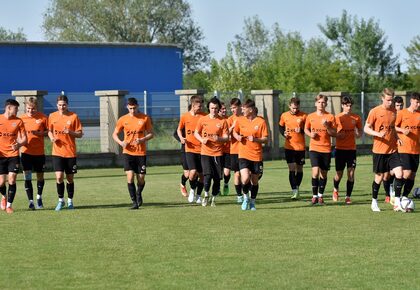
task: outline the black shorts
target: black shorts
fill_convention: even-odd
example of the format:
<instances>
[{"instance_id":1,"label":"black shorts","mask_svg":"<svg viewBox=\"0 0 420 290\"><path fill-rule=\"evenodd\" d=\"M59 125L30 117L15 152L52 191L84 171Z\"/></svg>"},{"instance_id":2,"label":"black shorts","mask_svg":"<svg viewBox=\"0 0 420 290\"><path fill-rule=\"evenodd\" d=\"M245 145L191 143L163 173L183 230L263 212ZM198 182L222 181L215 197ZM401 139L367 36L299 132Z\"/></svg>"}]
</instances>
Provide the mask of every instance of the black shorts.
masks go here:
<instances>
[{"instance_id":1,"label":"black shorts","mask_svg":"<svg viewBox=\"0 0 420 290\"><path fill-rule=\"evenodd\" d=\"M185 151L182 150L181 153L181 163L183 170L189 170L187 162L186 155Z\"/></svg>"},{"instance_id":2,"label":"black shorts","mask_svg":"<svg viewBox=\"0 0 420 290\"><path fill-rule=\"evenodd\" d=\"M318 167L322 170L326 171L330 170L331 157L331 153L326 153L314 151L309 151L309 155L311 163L311 167Z\"/></svg>"},{"instance_id":3,"label":"black shorts","mask_svg":"<svg viewBox=\"0 0 420 290\"><path fill-rule=\"evenodd\" d=\"M252 161L247 159L241 158L239 158L239 166L240 170L244 169L246 168L250 170L252 174L257 174L262 176L263 172L263 161Z\"/></svg>"},{"instance_id":4,"label":"black shorts","mask_svg":"<svg viewBox=\"0 0 420 290\"><path fill-rule=\"evenodd\" d=\"M125 154L123 154L124 158L124 171L132 171L136 173L137 174L146 174L146 156L140 156Z\"/></svg>"},{"instance_id":5,"label":"black shorts","mask_svg":"<svg viewBox=\"0 0 420 290\"><path fill-rule=\"evenodd\" d=\"M45 166L46 160L45 155L32 155L24 153L22 153L21 156L21 160L23 171L33 171L38 173L39 172L44 172L45 170Z\"/></svg>"},{"instance_id":6,"label":"black shorts","mask_svg":"<svg viewBox=\"0 0 420 290\"><path fill-rule=\"evenodd\" d=\"M336 149L335 152L335 165L336 171L343 171L346 167L346 165L348 169L351 168L356 168L356 150L346 150Z\"/></svg>"},{"instance_id":7,"label":"black shorts","mask_svg":"<svg viewBox=\"0 0 420 290\"><path fill-rule=\"evenodd\" d=\"M419 155L417 154L399 153L399 155L401 163L403 170L410 170L416 173L419 166Z\"/></svg>"},{"instance_id":8,"label":"black shorts","mask_svg":"<svg viewBox=\"0 0 420 290\"><path fill-rule=\"evenodd\" d=\"M395 152L391 154L377 154L373 153L373 172L376 173L385 173L397 167L401 166L401 163L398 152Z\"/></svg>"},{"instance_id":9,"label":"black shorts","mask_svg":"<svg viewBox=\"0 0 420 290\"><path fill-rule=\"evenodd\" d=\"M234 172L238 172L240 170L239 167L239 161L238 154L230 154L230 160L231 164L230 169L234 171Z\"/></svg>"},{"instance_id":10,"label":"black shorts","mask_svg":"<svg viewBox=\"0 0 420 290\"><path fill-rule=\"evenodd\" d=\"M187 165L189 170L195 170L199 173L202 173L203 171L201 163L201 154L189 152L185 152L186 156Z\"/></svg>"},{"instance_id":11,"label":"black shorts","mask_svg":"<svg viewBox=\"0 0 420 290\"><path fill-rule=\"evenodd\" d=\"M295 163L298 165L304 165L305 163L305 151L298 151L289 149L285 149L285 158L287 163Z\"/></svg>"},{"instance_id":12,"label":"black shorts","mask_svg":"<svg viewBox=\"0 0 420 290\"><path fill-rule=\"evenodd\" d=\"M1 157L0 160L0 174L2 175L7 174L12 172L15 173L19 173L20 167L20 157L18 156L14 157Z\"/></svg>"},{"instance_id":13,"label":"black shorts","mask_svg":"<svg viewBox=\"0 0 420 290\"><path fill-rule=\"evenodd\" d=\"M58 156L52 156L52 158L53 168L55 172L64 172L67 174L73 174L77 173L77 162L76 157L68 158L66 158Z\"/></svg>"},{"instance_id":14,"label":"black shorts","mask_svg":"<svg viewBox=\"0 0 420 290\"><path fill-rule=\"evenodd\" d=\"M222 156L213 156L201 155L201 163L203 170L203 175L210 175L214 178L222 179L222 164L221 162Z\"/></svg>"},{"instance_id":15,"label":"black shorts","mask_svg":"<svg viewBox=\"0 0 420 290\"><path fill-rule=\"evenodd\" d=\"M230 155L229 153L225 153L221 156L221 160L222 168L232 169L231 168L231 162Z\"/></svg>"}]
</instances>

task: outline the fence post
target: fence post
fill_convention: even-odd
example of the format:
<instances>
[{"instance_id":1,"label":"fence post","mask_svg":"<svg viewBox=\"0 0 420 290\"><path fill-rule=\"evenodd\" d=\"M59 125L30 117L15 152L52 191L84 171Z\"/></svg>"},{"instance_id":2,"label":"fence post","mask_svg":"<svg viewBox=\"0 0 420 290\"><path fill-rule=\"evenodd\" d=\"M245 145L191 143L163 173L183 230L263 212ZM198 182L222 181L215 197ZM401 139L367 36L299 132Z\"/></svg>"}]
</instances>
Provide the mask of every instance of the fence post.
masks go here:
<instances>
[{"instance_id":1,"label":"fence post","mask_svg":"<svg viewBox=\"0 0 420 290\"><path fill-rule=\"evenodd\" d=\"M147 92L145 89L143 97L144 98L143 102L144 100L144 114L147 114Z\"/></svg>"},{"instance_id":2,"label":"fence post","mask_svg":"<svg viewBox=\"0 0 420 290\"><path fill-rule=\"evenodd\" d=\"M361 110L362 126L366 125L365 124L365 108L364 103L365 105L364 96L365 98L364 93L364 91L362 91L361 94ZM363 129L362 134L362 144L365 144L365 134Z\"/></svg>"},{"instance_id":3,"label":"fence post","mask_svg":"<svg viewBox=\"0 0 420 290\"><path fill-rule=\"evenodd\" d=\"M326 110L330 112L331 114L335 115L340 113L341 111L341 97L348 95L349 95L348 92L334 91L330 91L332 92L320 92L320 94L328 96L329 98L328 104Z\"/></svg>"},{"instance_id":4,"label":"fence post","mask_svg":"<svg viewBox=\"0 0 420 290\"><path fill-rule=\"evenodd\" d=\"M95 91L95 96L98 96L100 99L100 136L101 152L109 152L114 153L118 155L121 153L121 149L119 145L113 140L112 135L116 125L117 121L124 113L124 105L125 103L124 98L129 92L125 90L105 90L103 91Z\"/></svg>"},{"instance_id":5,"label":"fence post","mask_svg":"<svg viewBox=\"0 0 420 290\"><path fill-rule=\"evenodd\" d=\"M397 96L398 96L402 97L404 106L404 108L407 108L409 105L409 103L412 92L408 91L395 91L394 95Z\"/></svg>"},{"instance_id":6,"label":"fence post","mask_svg":"<svg viewBox=\"0 0 420 290\"><path fill-rule=\"evenodd\" d=\"M258 110L258 115L262 116L267 121L267 125L269 130L269 140L268 145L270 148L269 152L272 160L278 159L279 155L279 132L278 128L279 116L279 95L283 92L279 90L252 90L250 94L255 96L255 103Z\"/></svg>"},{"instance_id":7,"label":"fence post","mask_svg":"<svg viewBox=\"0 0 420 290\"><path fill-rule=\"evenodd\" d=\"M188 111L188 107L190 98L194 95L198 95L204 98L204 94L208 93L207 92L206 90L196 89L192 89L188 90L175 90L175 94L180 96L180 116Z\"/></svg>"},{"instance_id":8,"label":"fence post","mask_svg":"<svg viewBox=\"0 0 420 290\"><path fill-rule=\"evenodd\" d=\"M25 113L25 104L26 100L32 97L37 99L37 103L38 105L37 109L40 113L44 111L44 95L48 95L48 91L38 90L26 90L28 91L20 90L16 90L18 91L13 91L11 92L12 96L15 96L16 101L20 104L19 108L18 113L19 116Z\"/></svg>"}]
</instances>

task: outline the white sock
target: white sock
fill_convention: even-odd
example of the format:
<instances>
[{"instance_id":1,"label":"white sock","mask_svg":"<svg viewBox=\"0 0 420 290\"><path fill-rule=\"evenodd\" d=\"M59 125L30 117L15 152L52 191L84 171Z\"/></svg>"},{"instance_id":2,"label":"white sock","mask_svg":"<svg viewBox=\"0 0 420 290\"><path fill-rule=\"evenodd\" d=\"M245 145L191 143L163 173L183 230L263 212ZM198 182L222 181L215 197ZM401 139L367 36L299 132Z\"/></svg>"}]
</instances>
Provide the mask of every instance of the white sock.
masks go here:
<instances>
[{"instance_id":1,"label":"white sock","mask_svg":"<svg viewBox=\"0 0 420 290\"><path fill-rule=\"evenodd\" d=\"M395 197L394 205L397 206L401 205L400 204L400 197Z\"/></svg>"},{"instance_id":2,"label":"white sock","mask_svg":"<svg viewBox=\"0 0 420 290\"><path fill-rule=\"evenodd\" d=\"M37 194L37 199L41 199L42 198L41 195Z\"/></svg>"},{"instance_id":3,"label":"white sock","mask_svg":"<svg viewBox=\"0 0 420 290\"><path fill-rule=\"evenodd\" d=\"M205 197L209 197L209 193L205 191L204 194Z\"/></svg>"},{"instance_id":4,"label":"white sock","mask_svg":"<svg viewBox=\"0 0 420 290\"><path fill-rule=\"evenodd\" d=\"M323 194L319 193L318 192L318 197L323 197Z\"/></svg>"},{"instance_id":5,"label":"white sock","mask_svg":"<svg viewBox=\"0 0 420 290\"><path fill-rule=\"evenodd\" d=\"M377 204L377 199L372 198L372 204Z\"/></svg>"},{"instance_id":6,"label":"white sock","mask_svg":"<svg viewBox=\"0 0 420 290\"><path fill-rule=\"evenodd\" d=\"M5 207L10 208L12 204L13 203L8 202L7 201L7 206Z\"/></svg>"},{"instance_id":7,"label":"white sock","mask_svg":"<svg viewBox=\"0 0 420 290\"><path fill-rule=\"evenodd\" d=\"M68 198L68 203L72 203L72 199L70 198Z\"/></svg>"},{"instance_id":8,"label":"white sock","mask_svg":"<svg viewBox=\"0 0 420 290\"><path fill-rule=\"evenodd\" d=\"M33 200L29 200L29 204L33 204Z\"/></svg>"},{"instance_id":9,"label":"white sock","mask_svg":"<svg viewBox=\"0 0 420 290\"><path fill-rule=\"evenodd\" d=\"M59 198L59 202L64 202L64 198Z\"/></svg>"}]
</instances>

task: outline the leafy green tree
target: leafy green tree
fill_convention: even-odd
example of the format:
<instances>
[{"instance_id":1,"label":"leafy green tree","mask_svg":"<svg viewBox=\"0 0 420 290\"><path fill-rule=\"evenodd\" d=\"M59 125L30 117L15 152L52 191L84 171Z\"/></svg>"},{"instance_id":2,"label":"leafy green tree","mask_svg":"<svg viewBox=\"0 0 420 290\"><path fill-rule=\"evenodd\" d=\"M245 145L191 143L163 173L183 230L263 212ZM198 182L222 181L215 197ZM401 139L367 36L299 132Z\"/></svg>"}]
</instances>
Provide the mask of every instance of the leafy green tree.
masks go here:
<instances>
[{"instance_id":1,"label":"leafy green tree","mask_svg":"<svg viewBox=\"0 0 420 290\"><path fill-rule=\"evenodd\" d=\"M366 20L362 19L360 20L355 16L348 15L345 9L340 18L335 18L327 17L325 25L318 25L321 31L333 44L339 58L348 62L356 75L356 86L358 90L369 91L369 81L373 77L384 79L387 74L393 73L396 69L398 62L398 58L393 56L393 52L392 45L387 45L387 39L384 32L373 18Z\"/></svg>"},{"instance_id":2,"label":"leafy green tree","mask_svg":"<svg viewBox=\"0 0 420 290\"><path fill-rule=\"evenodd\" d=\"M21 28L19 28L17 32L12 32L14 31L7 30L1 27L0 28L0 40L3 41L26 41L26 36Z\"/></svg>"},{"instance_id":3,"label":"leafy green tree","mask_svg":"<svg viewBox=\"0 0 420 290\"><path fill-rule=\"evenodd\" d=\"M409 67L409 76L413 83L413 85L412 89L417 90L415 91L420 91L420 35L418 35L412 39L409 46L406 49L407 52L409 56L407 63Z\"/></svg>"},{"instance_id":4,"label":"leafy green tree","mask_svg":"<svg viewBox=\"0 0 420 290\"><path fill-rule=\"evenodd\" d=\"M184 50L184 72L190 72L197 71L209 63L210 53L209 49L201 43L204 37L202 31L193 20L190 4L184 0L88 0L51 0L50 4L45 13L43 27L46 38L53 41L83 41L116 42L159 43L179 44Z\"/></svg>"}]
</instances>

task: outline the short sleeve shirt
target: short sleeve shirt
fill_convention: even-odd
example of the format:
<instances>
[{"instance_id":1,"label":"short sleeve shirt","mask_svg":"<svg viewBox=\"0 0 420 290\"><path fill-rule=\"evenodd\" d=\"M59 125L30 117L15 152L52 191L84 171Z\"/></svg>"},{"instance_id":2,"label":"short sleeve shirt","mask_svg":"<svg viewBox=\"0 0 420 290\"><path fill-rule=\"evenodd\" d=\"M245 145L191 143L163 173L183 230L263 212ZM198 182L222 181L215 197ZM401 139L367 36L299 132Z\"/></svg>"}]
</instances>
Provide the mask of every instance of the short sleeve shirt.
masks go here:
<instances>
[{"instance_id":1,"label":"short sleeve shirt","mask_svg":"<svg viewBox=\"0 0 420 290\"><path fill-rule=\"evenodd\" d=\"M185 131L186 141L185 152L189 152L199 154L201 153L201 143L195 138L194 134L198 121L201 117L205 116L207 114L200 112L193 116L191 112L187 112L181 116L178 127L180 130L185 129Z\"/></svg>"},{"instance_id":2,"label":"short sleeve shirt","mask_svg":"<svg viewBox=\"0 0 420 290\"><path fill-rule=\"evenodd\" d=\"M293 115L290 111L282 114L280 118L279 125L285 127L285 131L288 132L289 137L285 139L284 148L286 149L298 151L305 151L305 144L304 127L307 115L303 112L299 112ZM295 132L298 127L300 132Z\"/></svg>"},{"instance_id":3,"label":"short sleeve shirt","mask_svg":"<svg viewBox=\"0 0 420 290\"><path fill-rule=\"evenodd\" d=\"M341 138L336 137L336 149L345 150L356 150L356 145L355 138L356 140L355 131L356 127L361 133L362 127L362 123L361 118L359 115L352 113L347 114L341 113L335 116L337 127L337 133L344 133L344 136Z\"/></svg>"},{"instance_id":4,"label":"short sleeve shirt","mask_svg":"<svg viewBox=\"0 0 420 290\"><path fill-rule=\"evenodd\" d=\"M41 133L48 131L48 120L47 116L40 112L36 112L31 116L26 115L28 114L24 114L20 117L23 121L28 141L26 145L21 147L21 152L26 154L35 155L45 155L44 147L44 143L45 135L35 135L34 131Z\"/></svg>"},{"instance_id":5,"label":"short sleeve shirt","mask_svg":"<svg viewBox=\"0 0 420 290\"><path fill-rule=\"evenodd\" d=\"M327 112L321 115L319 115L315 112L308 115L306 120L305 127L312 132L316 132L317 134L316 138L311 138L309 147L310 151L314 151L322 153L331 153L331 136L328 132L326 128L322 123L324 119L330 123L331 128L336 128L335 117L331 114Z\"/></svg>"},{"instance_id":6,"label":"short sleeve shirt","mask_svg":"<svg viewBox=\"0 0 420 290\"><path fill-rule=\"evenodd\" d=\"M12 150L12 145L16 143L19 135L25 134L25 130L24 128L23 121L19 118L15 116L8 119L2 113L0 116L0 157L4 158L5 157L14 157L19 156L19 150Z\"/></svg>"},{"instance_id":7,"label":"short sleeve shirt","mask_svg":"<svg viewBox=\"0 0 420 290\"><path fill-rule=\"evenodd\" d=\"M398 146L398 153L416 154L420 154L420 112L418 111L411 112L407 109L404 109L397 112L397 114L395 126L404 129L409 129L409 134L405 135L400 133L398 135L401 140L403 144Z\"/></svg>"},{"instance_id":8,"label":"short sleeve shirt","mask_svg":"<svg viewBox=\"0 0 420 290\"><path fill-rule=\"evenodd\" d=\"M260 117L256 117L251 120L243 116L238 118L234 129L236 133L243 137L239 145L239 158L243 158L252 161L262 161L263 157L262 144L258 142L252 142L247 139L248 136L252 136L258 138L268 137L268 131L266 123L264 119Z\"/></svg>"},{"instance_id":9,"label":"short sleeve shirt","mask_svg":"<svg viewBox=\"0 0 420 290\"><path fill-rule=\"evenodd\" d=\"M373 139L373 147L372 151L376 154L389 154L393 153L397 151L397 143L395 127L396 115L396 110L392 108L393 109L385 109L381 104L371 110L366 121L366 123L371 125L373 130L379 132L385 131L386 134L381 138L374 136Z\"/></svg>"},{"instance_id":10,"label":"short sleeve shirt","mask_svg":"<svg viewBox=\"0 0 420 290\"><path fill-rule=\"evenodd\" d=\"M197 126L195 131L201 136L205 138L205 137L209 138L206 144L201 144L201 155L214 156L223 156L223 143L217 142L212 139L214 136L223 137L224 135L228 136L228 129L226 120L220 117L210 118L210 114L199 119Z\"/></svg>"}]
</instances>

